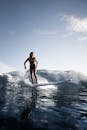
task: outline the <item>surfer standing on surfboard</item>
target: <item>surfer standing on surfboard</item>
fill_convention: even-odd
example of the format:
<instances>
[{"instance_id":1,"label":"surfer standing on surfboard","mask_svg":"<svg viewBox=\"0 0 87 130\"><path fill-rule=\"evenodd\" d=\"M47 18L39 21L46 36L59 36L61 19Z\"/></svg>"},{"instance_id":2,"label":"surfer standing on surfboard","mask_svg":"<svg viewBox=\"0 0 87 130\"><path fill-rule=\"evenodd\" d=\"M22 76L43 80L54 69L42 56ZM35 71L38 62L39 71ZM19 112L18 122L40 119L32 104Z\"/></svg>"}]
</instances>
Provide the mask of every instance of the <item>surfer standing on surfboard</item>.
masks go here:
<instances>
[{"instance_id":1,"label":"surfer standing on surfboard","mask_svg":"<svg viewBox=\"0 0 87 130\"><path fill-rule=\"evenodd\" d=\"M31 52L29 55L29 56L24 63L24 66L26 70L26 62L29 61L30 65L30 75L32 83L34 83L34 78L37 83L37 80L36 71L38 63L35 56L34 57L34 52Z\"/></svg>"}]
</instances>

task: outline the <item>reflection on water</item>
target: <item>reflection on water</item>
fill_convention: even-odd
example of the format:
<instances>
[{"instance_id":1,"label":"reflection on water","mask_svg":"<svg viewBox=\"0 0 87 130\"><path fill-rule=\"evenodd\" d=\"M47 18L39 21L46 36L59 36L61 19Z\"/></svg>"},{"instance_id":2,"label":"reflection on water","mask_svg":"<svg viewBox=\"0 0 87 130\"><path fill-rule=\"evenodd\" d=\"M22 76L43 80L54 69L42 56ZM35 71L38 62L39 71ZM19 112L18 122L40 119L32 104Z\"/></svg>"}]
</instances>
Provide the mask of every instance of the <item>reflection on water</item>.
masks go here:
<instances>
[{"instance_id":1,"label":"reflection on water","mask_svg":"<svg viewBox=\"0 0 87 130\"><path fill-rule=\"evenodd\" d=\"M36 107L37 97L37 89L34 87L32 87L32 92L31 103L27 104L25 105L27 105L23 111L22 111L21 115L21 119L30 119L31 117L32 112L35 107Z\"/></svg>"},{"instance_id":2,"label":"reflection on water","mask_svg":"<svg viewBox=\"0 0 87 130\"><path fill-rule=\"evenodd\" d=\"M17 85L13 84L7 84L3 85L3 88L2 90L1 88L0 96L3 97L3 102L0 98L0 119L3 117L15 117L16 119L25 120L27 119L26 123L25 123L24 129L26 130L26 128L25 126L27 126L27 130L30 126L30 123L31 121L32 129L44 129L51 130L49 129L56 130L86 130L87 124L87 87L81 84L77 84L69 82L65 82L57 85L50 85L43 87L39 87L35 88L25 84L22 82ZM18 130L19 128L20 127L16 128ZM29 124L26 125L26 124L27 123ZM1 87L2 89L2 86L0 86ZM9 125L8 128L10 127Z\"/></svg>"},{"instance_id":3,"label":"reflection on water","mask_svg":"<svg viewBox=\"0 0 87 130\"><path fill-rule=\"evenodd\" d=\"M37 88L38 94L38 106L43 109L44 109L44 105L45 107L45 108L49 106L54 106L54 101L52 97L53 96L56 94L57 90L56 86L52 85L47 85L49 86L39 87Z\"/></svg>"},{"instance_id":4,"label":"reflection on water","mask_svg":"<svg viewBox=\"0 0 87 130\"><path fill-rule=\"evenodd\" d=\"M85 93L87 89L79 85L72 83L66 82L55 86L39 87L38 88L38 95L36 108L33 113L32 115L32 119L35 127L47 129L53 129L68 130L70 129L75 130L82 129L80 130L85 130L87 123L87 103L86 104L85 99L87 102L87 94ZM84 94L83 95L84 88L85 90ZM82 93L82 97L81 95ZM83 104L83 108L82 106ZM83 120L84 119L86 120Z\"/></svg>"}]
</instances>

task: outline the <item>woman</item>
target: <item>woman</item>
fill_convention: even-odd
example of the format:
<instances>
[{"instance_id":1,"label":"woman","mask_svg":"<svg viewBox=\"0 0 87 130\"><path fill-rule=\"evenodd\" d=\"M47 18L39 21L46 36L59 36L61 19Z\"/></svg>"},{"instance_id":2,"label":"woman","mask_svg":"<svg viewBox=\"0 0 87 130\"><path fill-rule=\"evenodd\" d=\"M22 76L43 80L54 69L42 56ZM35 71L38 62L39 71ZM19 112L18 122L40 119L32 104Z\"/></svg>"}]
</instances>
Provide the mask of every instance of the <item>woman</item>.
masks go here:
<instances>
[{"instance_id":1,"label":"woman","mask_svg":"<svg viewBox=\"0 0 87 130\"><path fill-rule=\"evenodd\" d=\"M30 65L30 74L32 82L33 84L34 82L34 78L37 83L36 69L38 64L38 63L34 55L34 52L31 52L29 55L29 59L28 57L24 63L25 70L26 68L26 62L29 61ZM34 77L33 78L33 76L34 76Z\"/></svg>"}]
</instances>

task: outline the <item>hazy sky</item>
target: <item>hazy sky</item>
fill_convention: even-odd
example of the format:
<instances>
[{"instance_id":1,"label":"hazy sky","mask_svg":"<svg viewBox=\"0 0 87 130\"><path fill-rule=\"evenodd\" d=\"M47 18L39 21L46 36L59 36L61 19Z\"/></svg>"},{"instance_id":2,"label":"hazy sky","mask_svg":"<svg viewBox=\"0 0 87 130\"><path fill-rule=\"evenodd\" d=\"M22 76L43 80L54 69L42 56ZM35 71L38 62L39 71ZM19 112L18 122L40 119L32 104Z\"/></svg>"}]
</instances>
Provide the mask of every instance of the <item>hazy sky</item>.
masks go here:
<instances>
[{"instance_id":1,"label":"hazy sky","mask_svg":"<svg viewBox=\"0 0 87 130\"><path fill-rule=\"evenodd\" d=\"M38 69L69 70L75 70L87 73L87 0L0 0L0 72L3 72L15 70L23 70L23 64L26 59L31 51L34 51L38 61L39 62ZM28 68L28 63L27 66Z\"/></svg>"}]
</instances>

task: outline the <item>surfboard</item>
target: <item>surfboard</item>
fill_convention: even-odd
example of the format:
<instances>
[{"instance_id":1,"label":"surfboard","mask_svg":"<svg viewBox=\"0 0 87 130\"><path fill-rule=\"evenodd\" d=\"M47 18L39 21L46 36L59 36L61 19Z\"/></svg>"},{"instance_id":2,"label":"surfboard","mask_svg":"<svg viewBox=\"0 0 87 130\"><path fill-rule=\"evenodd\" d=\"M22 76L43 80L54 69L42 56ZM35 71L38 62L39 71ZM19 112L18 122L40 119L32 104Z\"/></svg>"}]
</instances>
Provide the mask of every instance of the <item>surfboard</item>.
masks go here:
<instances>
[{"instance_id":1,"label":"surfboard","mask_svg":"<svg viewBox=\"0 0 87 130\"><path fill-rule=\"evenodd\" d=\"M32 87L37 87L41 86L54 85L62 83L67 81L71 81L70 78L69 80L59 81L55 82L43 83L36 83L32 84Z\"/></svg>"}]
</instances>

